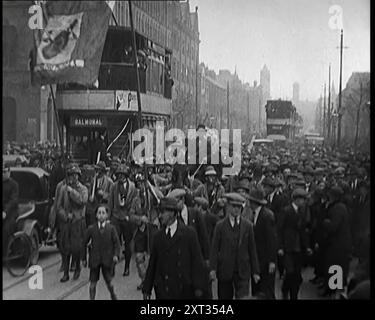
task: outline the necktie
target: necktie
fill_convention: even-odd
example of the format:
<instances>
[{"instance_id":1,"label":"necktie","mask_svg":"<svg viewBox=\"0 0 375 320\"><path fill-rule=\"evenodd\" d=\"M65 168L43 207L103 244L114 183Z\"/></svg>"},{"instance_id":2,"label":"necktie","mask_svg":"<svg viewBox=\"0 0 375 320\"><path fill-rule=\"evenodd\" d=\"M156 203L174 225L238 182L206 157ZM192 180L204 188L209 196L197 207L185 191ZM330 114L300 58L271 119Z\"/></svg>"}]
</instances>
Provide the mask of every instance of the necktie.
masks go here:
<instances>
[{"instance_id":1,"label":"necktie","mask_svg":"<svg viewBox=\"0 0 375 320\"><path fill-rule=\"evenodd\" d=\"M171 237L171 230L169 226L167 229L167 238L170 239L171 239L172 235Z\"/></svg>"}]
</instances>

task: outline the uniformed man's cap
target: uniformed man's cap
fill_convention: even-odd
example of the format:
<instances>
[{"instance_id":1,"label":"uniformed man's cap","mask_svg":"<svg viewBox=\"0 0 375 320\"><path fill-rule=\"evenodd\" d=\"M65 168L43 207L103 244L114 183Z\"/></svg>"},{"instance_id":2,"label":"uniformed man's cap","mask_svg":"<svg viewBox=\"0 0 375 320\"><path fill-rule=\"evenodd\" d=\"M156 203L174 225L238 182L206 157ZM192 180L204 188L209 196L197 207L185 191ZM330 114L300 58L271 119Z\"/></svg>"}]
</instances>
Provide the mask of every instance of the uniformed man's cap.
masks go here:
<instances>
[{"instance_id":1,"label":"uniformed man's cap","mask_svg":"<svg viewBox=\"0 0 375 320\"><path fill-rule=\"evenodd\" d=\"M245 203L246 199L241 195L239 193L233 192L232 193L228 193L224 194L224 198L226 198L229 204L231 204L237 206L241 206Z\"/></svg>"},{"instance_id":2,"label":"uniformed man's cap","mask_svg":"<svg viewBox=\"0 0 375 320\"><path fill-rule=\"evenodd\" d=\"M214 168L213 166L208 166L205 171L205 176L213 175L216 176L217 174L217 173Z\"/></svg>"},{"instance_id":3,"label":"uniformed man's cap","mask_svg":"<svg viewBox=\"0 0 375 320\"><path fill-rule=\"evenodd\" d=\"M305 198L309 195L308 194L305 190L301 188L299 188L295 189L292 193L292 199L301 198Z\"/></svg>"},{"instance_id":4,"label":"uniformed man's cap","mask_svg":"<svg viewBox=\"0 0 375 320\"><path fill-rule=\"evenodd\" d=\"M205 210L208 208L209 204L209 203L206 198L202 197L195 197L194 200L195 203L199 205Z\"/></svg>"},{"instance_id":5,"label":"uniformed man's cap","mask_svg":"<svg viewBox=\"0 0 375 320\"><path fill-rule=\"evenodd\" d=\"M180 211L181 209L180 207L177 199L172 197L164 197L160 199L159 208L159 209L164 210Z\"/></svg>"},{"instance_id":6,"label":"uniformed man's cap","mask_svg":"<svg viewBox=\"0 0 375 320\"><path fill-rule=\"evenodd\" d=\"M72 166L68 167L67 172L67 174L77 174L81 175L81 171L78 165L79 164L72 164L70 165Z\"/></svg>"},{"instance_id":7,"label":"uniformed man's cap","mask_svg":"<svg viewBox=\"0 0 375 320\"><path fill-rule=\"evenodd\" d=\"M186 195L186 193L185 189L179 188L175 188L177 189L173 189L168 195L168 197L177 198L175 199L182 197Z\"/></svg>"}]
</instances>

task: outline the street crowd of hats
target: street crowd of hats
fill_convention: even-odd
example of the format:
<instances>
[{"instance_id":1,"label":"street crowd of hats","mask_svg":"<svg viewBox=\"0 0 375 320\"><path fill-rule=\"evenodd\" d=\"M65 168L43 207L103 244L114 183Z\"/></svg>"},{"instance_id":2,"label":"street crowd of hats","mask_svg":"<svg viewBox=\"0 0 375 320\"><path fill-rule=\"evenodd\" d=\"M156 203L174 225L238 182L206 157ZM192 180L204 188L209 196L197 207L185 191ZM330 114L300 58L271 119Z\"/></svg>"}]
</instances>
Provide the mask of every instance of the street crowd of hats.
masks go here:
<instances>
[{"instance_id":1,"label":"street crowd of hats","mask_svg":"<svg viewBox=\"0 0 375 320\"><path fill-rule=\"evenodd\" d=\"M195 191L210 177L215 177L215 184L222 186L225 192L222 197L223 202L237 206L244 207L246 202L254 202L263 206L268 205L269 201L264 190L270 188L278 193L283 193L288 203L299 198L306 198L309 206L313 206L316 201L327 201L329 195L339 199L347 208L351 216L350 221L355 221L355 217L357 208L355 204L358 197L366 196L368 202L370 186L370 154L361 153L348 149L339 151L328 148L299 145L291 145L286 147L261 145L252 147L250 151L247 145L243 145L241 171L235 176L222 176L220 168L209 164L203 165L194 179L189 179L195 170L179 165L173 166L167 164L163 165L148 166L148 179L158 200L159 209L180 211L178 197L185 196L187 206L199 205L203 211L218 214L219 210L215 211L211 197L195 195ZM127 163L117 157L112 157L95 165L89 164L78 165L67 160L65 169L71 173L79 173L81 181L90 191L95 170L103 172L115 181L118 175L122 173L137 184L145 181L144 168L131 163ZM41 167L50 172L54 170L54 162L63 160L63 155L57 145L46 143L41 143L34 145L19 145L12 143L6 143L3 154L17 156L15 165ZM352 227L353 241L353 256L360 248L355 247L362 231ZM189 178L174 179L173 176ZM319 284L318 274L315 282ZM313 184L315 188L309 188Z\"/></svg>"}]
</instances>

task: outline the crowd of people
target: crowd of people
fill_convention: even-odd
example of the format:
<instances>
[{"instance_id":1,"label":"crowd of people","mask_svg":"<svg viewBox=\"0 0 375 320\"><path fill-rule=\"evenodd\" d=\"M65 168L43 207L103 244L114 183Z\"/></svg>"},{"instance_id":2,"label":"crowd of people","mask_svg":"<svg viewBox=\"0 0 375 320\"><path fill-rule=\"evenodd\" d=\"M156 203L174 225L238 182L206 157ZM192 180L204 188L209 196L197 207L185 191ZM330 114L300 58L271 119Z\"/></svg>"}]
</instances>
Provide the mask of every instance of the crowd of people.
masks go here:
<instances>
[{"instance_id":1,"label":"crowd of people","mask_svg":"<svg viewBox=\"0 0 375 320\"><path fill-rule=\"evenodd\" d=\"M320 288L322 297L342 296L364 298L369 298L370 184L370 157L366 154L355 153L350 150L335 151L328 148L302 145L274 146L261 145L250 148L243 146L241 170L236 176L223 176L220 165L156 165L145 168L118 158L82 166L67 160L56 150L57 157L52 158L50 187L54 202L50 218L52 228L56 229L59 249L62 257L61 282L69 281L71 271L75 280L80 277L81 266L87 266L87 254L90 271L90 298L95 299L97 281L101 270L112 299L117 299L113 280L116 264L120 258L123 246L124 265L123 276L129 276L131 260L134 256L140 281L137 289L141 291L144 299L150 299L154 289L156 299L212 299L214 295L212 282L217 279L217 299L243 299L251 297L259 299L276 299L275 285L276 277L282 279L281 295L283 299L298 299L304 267L314 268L314 278L308 280ZM330 266L340 266L343 276L343 287L336 281L336 286L332 286ZM3 219L8 196L3 192ZM6 182L3 166L3 187ZM44 151L54 151L51 147ZM355 260L355 269L351 269Z\"/></svg>"}]
</instances>

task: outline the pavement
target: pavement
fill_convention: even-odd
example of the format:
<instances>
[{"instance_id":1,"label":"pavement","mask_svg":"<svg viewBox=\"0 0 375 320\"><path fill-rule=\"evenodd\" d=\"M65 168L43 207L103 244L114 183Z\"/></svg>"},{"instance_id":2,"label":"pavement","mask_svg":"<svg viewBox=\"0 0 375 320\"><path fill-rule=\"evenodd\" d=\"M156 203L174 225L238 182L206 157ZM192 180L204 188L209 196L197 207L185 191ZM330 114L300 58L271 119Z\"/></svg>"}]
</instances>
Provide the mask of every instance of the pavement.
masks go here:
<instances>
[{"instance_id":1,"label":"pavement","mask_svg":"<svg viewBox=\"0 0 375 320\"><path fill-rule=\"evenodd\" d=\"M82 268L81 277L77 280L72 280L72 273L70 276L70 280L64 283L60 283L62 274L59 270L61 262L60 256L55 248L41 248L40 254L39 263L43 271L43 289L30 289L29 283L32 279L32 274L26 272L24 276L15 278L10 275L7 270L3 266L3 300L89 300L89 268ZM138 276L134 257L130 266L130 275L126 277L121 276L125 265L122 259L116 266L115 276L113 280L114 287L119 300L142 300L142 295L141 291L137 290L140 280ZM317 288L307 280L313 278L313 272L312 268L306 268L303 272L303 283L300 290L299 299L322 299L318 294ZM102 274L97 286L96 297L97 300L107 300L111 298L105 284ZM277 299L281 299L281 286L282 282L277 274L276 279L276 287L275 291ZM217 284L215 280L213 284L214 299L217 299ZM151 299L155 298L152 295Z\"/></svg>"}]
</instances>

